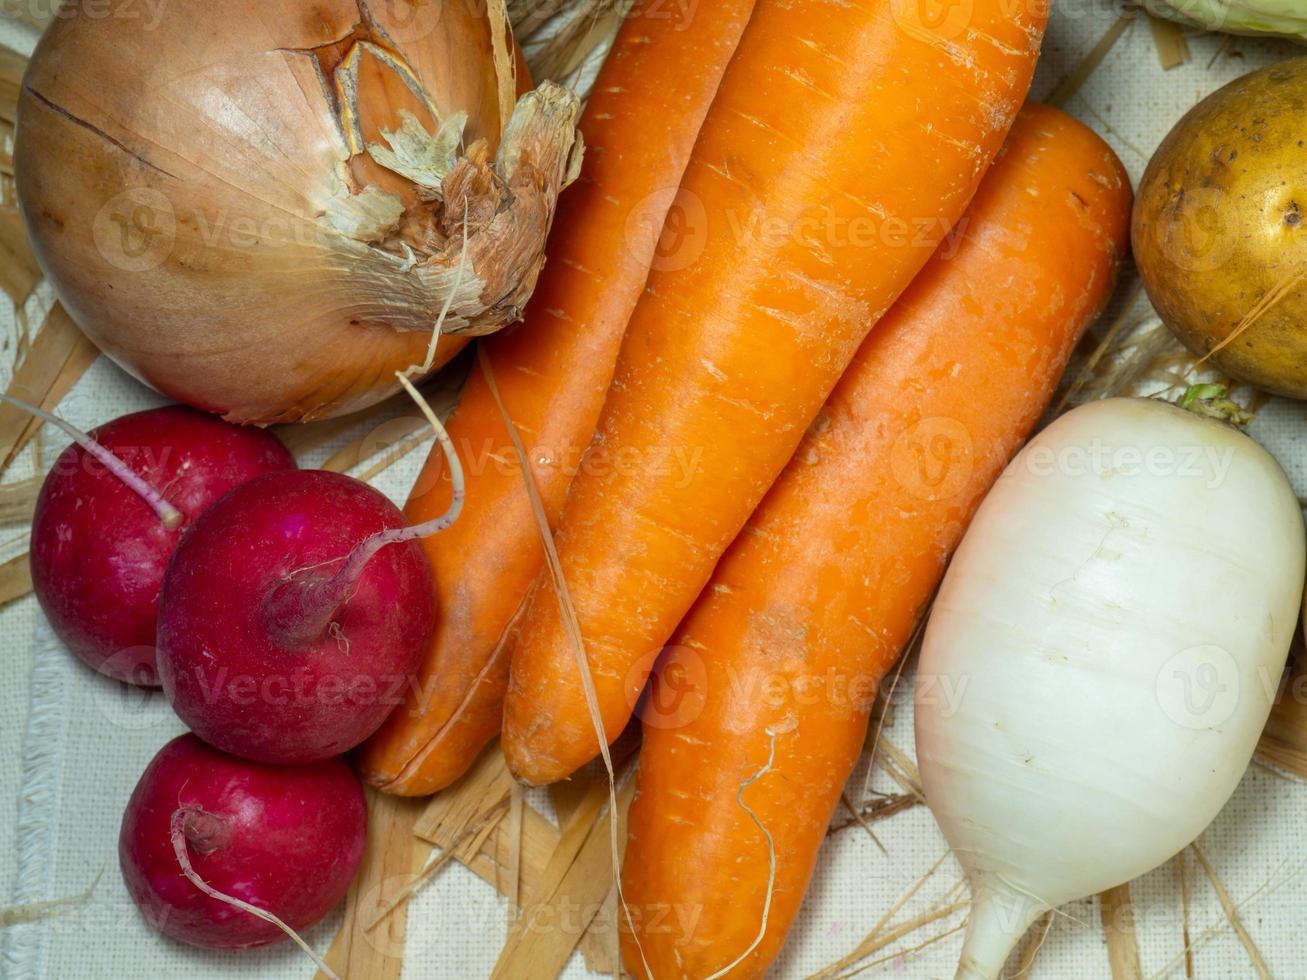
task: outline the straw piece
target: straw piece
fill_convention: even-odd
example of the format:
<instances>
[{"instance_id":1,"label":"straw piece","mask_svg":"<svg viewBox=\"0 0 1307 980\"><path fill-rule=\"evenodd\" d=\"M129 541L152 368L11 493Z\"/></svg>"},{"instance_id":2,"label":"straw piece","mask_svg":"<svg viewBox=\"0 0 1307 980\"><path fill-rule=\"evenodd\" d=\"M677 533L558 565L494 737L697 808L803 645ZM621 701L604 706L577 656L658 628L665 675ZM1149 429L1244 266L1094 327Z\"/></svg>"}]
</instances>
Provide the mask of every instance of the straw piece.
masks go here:
<instances>
[{"instance_id":1,"label":"straw piece","mask_svg":"<svg viewBox=\"0 0 1307 980\"><path fill-rule=\"evenodd\" d=\"M365 927L375 911L411 882L425 865L431 849L412 834L413 823L426 806L426 801L389 796L369 791L369 820L367 840L362 866L347 894L344 922L325 957L327 963L336 973L351 980L399 980L405 944L407 906L402 904L371 931ZM326 980L326 975L320 971L315 980Z\"/></svg>"},{"instance_id":2,"label":"straw piece","mask_svg":"<svg viewBox=\"0 0 1307 980\"><path fill-rule=\"evenodd\" d=\"M0 525L27 523L31 521L36 503L43 481L39 476L0 485Z\"/></svg>"},{"instance_id":3,"label":"straw piece","mask_svg":"<svg viewBox=\"0 0 1307 980\"><path fill-rule=\"evenodd\" d=\"M272 426L269 430L281 440L292 454L298 459L332 441L368 419L377 416L394 407L395 401L393 397L361 411L334 418L303 423L285 424Z\"/></svg>"},{"instance_id":4,"label":"straw piece","mask_svg":"<svg viewBox=\"0 0 1307 980\"><path fill-rule=\"evenodd\" d=\"M878 738L877 749L884 771L894 779L904 791L923 803L925 799L918 770L914 760L889 739L883 735Z\"/></svg>"},{"instance_id":5,"label":"straw piece","mask_svg":"<svg viewBox=\"0 0 1307 980\"><path fill-rule=\"evenodd\" d=\"M0 606L27 595L32 591L32 582L28 554L24 553L0 564Z\"/></svg>"},{"instance_id":6,"label":"straw piece","mask_svg":"<svg viewBox=\"0 0 1307 980\"><path fill-rule=\"evenodd\" d=\"M559 14L571 0L508 0L507 6L510 19L514 26L515 34L520 38L528 37L552 18Z\"/></svg>"},{"instance_id":7,"label":"straw piece","mask_svg":"<svg viewBox=\"0 0 1307 980\"><path fill-rule=\"evenodd\" d=\"M95 359L97 352L93 344L83 335L60 305L56 304L51 310L22 362L14 373L6 394L34 404L47 411L51 410ZM1 404L0 409L0 470L6 468L27 444L42 422L14 405Z\"/></svg>"},{"instance_id":8,"label":"straw piece","mask_svg":"<svg viewBox=\"0 0 1307 980\"><path fill-rule=\"evenodd\" d=\"M558 846L560 831L542 813L523 801L521 834L516 850L520 871L519 889L520 907L538 897L549 860ZM504 872L510 860L513 847L509 822L505 821L479 854L465 864L470 870L494 886L498 892L505 895L508 885L507 876Z\"/></svg>"},{"instance_id":9,"label":"straw piece","mask_svg":"<svg viewBox=\"0 0 1307 980\"><path fill-rule=\"evenodd\" d=\"M889 930L867 946L864 956L883 949L900 939L934 922L950 917L970 906L968 901L957 901L925 912L908 920ZM829 968L811 976L807 980L830 977L834 980L844 980L890 960L916 952L962 929L966 925L965 921L947 931L911 948L893 953L886 957L865 963L841 974L828 974Z\"/></svg>"},{"instance_id":10,"label":"straw piece","mask_svg":"<svg viewBox=\"0 0 1307 980\"><path fill-rule=\"evenodd\" d=\"M507 819L501 821L477 854L462 854L456 847L454 832L457 821L444 819L424 822L424 829L433 839L428 842L447 849L454 849L454 857L502 894L507 894L509 876L507 872L513 851L512 830ZM520 837L516 847L520 870L520 903L524 905L539 898L544 883L546 870L560 842L561 832L535 808L524 802ZM427 809L430 817L447 808L449 795L471 797L490 786L489 793L497 793L497 780L489 777L496 771L506 773L498 748L491 748L479 763L480 776L469 782L456 784L434 798ZM598 916L582 939L580 945L588 963L609 963L605 939L595 932L599 924Z\"/></svg>"},{"instance_id":11,"label":"straw piece","mask_svg":"<svg viewBox=\"0 0 1307 980\"><path fill-rule=\"evenodd\" d=\"M1028 980L1037 956L1044 944L1055 920L1054 912L1048 911L1037 922L1025 940L1018 955L1017 968L1012 975L1011 980Z\"/></svg>"},{"instance_id":12,"label":"straw piece","mask_svg":"<svg viewBox=\"0 0 1307 980\"><path fill-rule=\"evenodd\" d=\"M557 819L560 825L565 825L571 818L580 802L589 792L593 784L599 780L606 780L606 775L598 761L588 763L569 778L549 785L547 791Z\"/></svg>"},{"instance_id":13,"label":"straw piece","mask_svg":"<svg viewBox=\"0 0 1307 980\"><path fill-rule=\"evenodd\" d=\"M1142 980L1142 972L1129 884L1126 883L1103 892L1100 896L1100 914L1106 938L1109 963L1113 980Z\"/></svg>"},{"instance_id":14,"label":"straw piece","mask_svg":"<svg viewBox=\"0 0 1307 980\"><path fill-rule=\"evenodd\" d=\"M546 980L559 974L587 928L591 925L612 884L616 870L613 865L609 836L609 817L606 811L596 813L586 823L584 836L574 858L559 875L559 867L552 867L541 892L549 897L531 903L524 911L504 947L491 975L492 980L523 977ZM617 804L616 821L620 835L624 837L626 816L635 788L635 779L625 779L616 795ZM606 787L599 785L601 803L607 796ZM571 828L570 824L560 848L564 847Z\"/></svg>"},{"instance_id":15,"label":"straw piece","mask_svg":"<svg viewBox=\"0 0 1307 980\"><path fill-rule=\"evenodd\" d=\"M391 420L380 427L372 429L351 441L331 455L322 465L322 469L340 473L348 472L379 452L391 450L416 432L428 433L426 420L416 416L406 416Z\"/></svg>"},{"instance_id":16,"label":"straw piece","mask_svg":"<svg viewBox=\"0 0 1307 980\"><path fill-rule=\"evenodd\" d=\"M1116 22L1105 32L1095 46L1059 84L1045 101L1052 106L1060 108L1071 98L1076 95L1084 84L1094 73L1108 54L1136 19L1135 12L1127 11L1120 15Z\"/></svg>"},{"instance_id":17,"label":"straw piece","mask_svg":"<svg viewBox=\"0 0 1307 980\"><path fill-rule=\"evenodd\" d=\"M1180 24L1161 18L1149 13L1150 28L1159 63L1164 70L1170 70L1190 61L1190 52Z\"/></svg>"},{"instance_id":18,"label":"straw piece","mask_svg":"<svg viewBox=\"0 0 1307 980\"><path fill-rule=\"evenodd\" d=\"M0 5L0 16L8 17L40 29L46 27L54 18L60 6L60 0L1 0Z\"/></svg>"},{"instance_id":19,"label":"straw piece","mask_svg":"<svg viewBox=\"0 0 1307 980\"><path fill-rule=\"evenodd\" d=\"M967 919L962 922L932 937L906 949L896 951L862 965L841 977L840 980L846 980L876 967L893 961L901 964L906 958L931 946L965 929L967 925Z\"/></svg>"},{"instance_id":20,"label":"straw piece","mask_svg":"<svg viewBox=\"0 0 1307 980\"><path fill-rule=\"evenodd\" d=\"M1188 853L1187 848L1177 856L1176 866L1179 880L1182 910L1182 944L1186 977L1192 980L1194 973L1190 919L1190 885L1188 871Z\"/></svg>"},{"instance_id":21,"label":"straw piece","mask_svg":"<svg viewBox=\"0 0 1307 980\"><path fill-rule=\"evenodd\" d=\"M514 783L497 745L491 745L463 778L431 799L426 810L415 823L413 831L429 843L449 849L453 847L461 830L480 813L495 807L508 805ZM541 894L554 886L546 882L556 880L557 872L549 870L552 862L564 863L559 851L562 840L561 832L533 807L524 804L518 857L520 870L520 898L523 906L540 899ZM477 854L455 853L454 857L501 893L506 893L511 850L508 821L503 821ZM602 956L603 939L588 930L580 941L589 956ZM619 765L631 756L634 744L618 742L615 748ZM602 797L608 792L605 780L595 782L595 791ZM575 854L576 844L568 844L571 853Z\"/></svg>"},{"instance_id":22,"label":"straw piece","mask_svg":"<svg viewBox=\"0 0 1307 980\"><path fill-rule=\"evenodd\" d=\"M92 897L103 873L99 872L84 891L50 900L0 907L0 928L16 924L37 921L59 915L68 910L84 903Z\"/></svg>"},{"instance_id":23,"label":"straw piece","mask_svg":"<svg viewBox=\"0 0 1307 980\"><path fill-rule=\"evenodd\" d=\"M7 207L0 210L0 287L17 307L25 303L42 277L41 271L32 253L21 219L16 211ZM0 88L0 100L4 97Z\"/></svg>"},{"instance_id":24,"label":"straw piece","mask_svg":"<svg viewBox=\"0 0 1307 980\"><path fill-rule=\"evenodd\" d=\"M521 878L522 874L521 861L522 827L524 811L524 795L521 785L515 783L511 789L509 808L509 818L507 832L508 866L507 880L505 884L508 910L508 923L510 930L517 917L521 906Z\"/></svg>"},{"instance_id":25,"label":"straw piece","mask_svg":"<svg viewBox=\"0 0 1307 980\"><path fill-rule=\"evenodd\" d=\"M1216 354L1233 342L1256 323L1265 314L1292 292L1307 278L1307 273L1297 269L1291 270L1253 305L1244 315L1232 331L1197 360L1196 365L1201 366Z\"/></svg>"},{"instance_id":26,"label":"straw piece","mask_svg":"<svg viewBox=\"0 0 1307 980\"><path fill-rule=\"evenodd\" d=\"M611 5L606 9L587 8L587 5L578 5L577 10L587 12L576 15L558 32L556 46L547 46L532 52L533 67L546 77L569 78L597 48L610 43L623 19L622 11L616 6Z\"/></svg>"},{"instance_id":27,"label":"straw piece","mask_svg":"<svg viewBox=\"0 0 1307 980\"><path fill-rule=\"evenodd\" d=\"M1229 923L1248 955L1254 970L1259 980L1270 980L1270 973L1260 951L1243 923L1236 906L1220 878L1197 841L1190 846L1199 864L1211 883Z\"/></svg>"},{"instance_id":28,"label":"straw piece","mask_svg":"<svg viewBox=\"0 0 1307 980\"><path fill-rule=\"evenodd\" d=\"M892 919L920 890L934 875L952 852L945 850L929 869L910 886L891 906L872 927L856 947L847 954L810 976L807 980L829 980L837 975L843 970L853 965L894 940L884 940L885 930Z\"/></svg>"},{"instance_id":29,"label":"straw piece","mask_svg":"<svg viewBox=\"0 0 1307 980\"><path fill-rule=\"evenodd\" d=\"M22 77L27 64L27 57L7 48L0 47L0 119L12 125L16 121L17 107Z\"/></svg>"},{"instance_id":30,"label":"straw piece","mask_svg":"<svg viewBox=\"0 0 1307 980\"><path fill-rule=\"evenodd\" d=\"M362 918L365 933L369 933L407 902L453 860L470 861L482 851L490 837L496 832L507 813L508 805L502 805L484 814L475 824L464 829L454 842L433 859L429 859L423 867L393 894L378 902L377 906Z\"/></svg>"},{"instance_id":31,"label":"straw piece","mask_svg":"<svg viewBox=\"0 0 1307 980\"><path fill-rule=\"evenodd\" d=\"M1307 671L1296 665L1290 673L1283 692L1274 705L1256 750L1257 758L1307 780L1307 702L1302 695L1307 689Z\"/></svg>"},{"instance_id":32,"label":"straw piece","mask_svg":"<svg viewBox=\"0 0 1307 980\"><path fill-rule=\"evenodd\" d=\"M886 819L906 810L911 809L923 803L920 798L909 794L891 794L879 796L875 799L865 802L857 811L854 818L846 821L831 824L827 831L828 836L854 826L863 826L870 834L869 824ZM873 841L879 843L873 835Z\"/></svg>"},{"instance_id":33,"label":"straw piece","mask_svg":"<svg viewBox=\"0 0 1307 980\"><path fill-rule=\"evenodd\" d=\"M1082 389L1094 378L1103 359L1118 349L1118 340L1130 334L1126 329L1136 303L1143 290L1142 280L1136 280L1120 307L1120 311L1111 322L1107 330L1078 367L1072 380L1068 385L1063 378L1065 389L1050 417L1057 417L1069 405L1081 404L1077 397ZM1093 334L1086 334L1084 340L1090 340Z\"/></svg>"}]
</instances>

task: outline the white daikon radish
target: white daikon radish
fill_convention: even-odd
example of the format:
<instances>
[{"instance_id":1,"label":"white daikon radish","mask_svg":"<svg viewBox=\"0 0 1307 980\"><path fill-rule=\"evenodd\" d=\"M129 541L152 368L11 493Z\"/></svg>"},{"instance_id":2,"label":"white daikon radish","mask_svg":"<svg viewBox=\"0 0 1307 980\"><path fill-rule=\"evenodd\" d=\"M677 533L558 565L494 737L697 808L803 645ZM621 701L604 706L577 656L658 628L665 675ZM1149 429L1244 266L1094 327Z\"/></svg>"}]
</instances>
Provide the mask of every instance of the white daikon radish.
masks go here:
<instances>
[{"instance_id":1,"label":"white daikon radish","mask_svg":"<svg viewBox=\"0 0 1307 980\"><path fill-rule=\"evenodd\" d=\"M1112 399L1078 407L1042 431L1013 461L977 513L940 589L926 632L917 683L917 752L926 798L972 886L973 906L957 978L997 978L1020 935L1044 911L1133 879L1168 859L1203 832L1239 783L1270 710L1302 601L1305 546L1300 507L1282 469L1267 452L1235 428L1154 399Z\"/></svg>"}]
</instances>

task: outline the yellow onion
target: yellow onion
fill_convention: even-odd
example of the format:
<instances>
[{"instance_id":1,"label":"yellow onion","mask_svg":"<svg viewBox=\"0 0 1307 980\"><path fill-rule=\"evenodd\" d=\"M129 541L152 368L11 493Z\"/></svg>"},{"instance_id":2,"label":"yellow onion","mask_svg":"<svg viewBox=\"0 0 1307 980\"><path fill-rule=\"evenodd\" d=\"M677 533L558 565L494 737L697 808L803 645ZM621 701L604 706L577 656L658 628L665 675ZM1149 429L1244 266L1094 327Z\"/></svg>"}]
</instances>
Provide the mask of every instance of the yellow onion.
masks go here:
<instances>
[{"instance_id":1,"label":"yellow onion","mask_svg":"<svg viewBox=\"0 0 1307 980\"><path fill-rule=\"evenodd\" d=\"M239 421L263 424L335 416L367 405L396 390L395 371L438 367L471 335L490 333L515 320L534 287L558 193L575 175L581 151L575 95L549 82L523 95L526 77L501 0L69 0L38 45L24 79L14 153L19 200L39 260L69 312L102 349L132 373L167 395ZM438 320L445 336L431 350Z\"/></svg>"}]
</instances>

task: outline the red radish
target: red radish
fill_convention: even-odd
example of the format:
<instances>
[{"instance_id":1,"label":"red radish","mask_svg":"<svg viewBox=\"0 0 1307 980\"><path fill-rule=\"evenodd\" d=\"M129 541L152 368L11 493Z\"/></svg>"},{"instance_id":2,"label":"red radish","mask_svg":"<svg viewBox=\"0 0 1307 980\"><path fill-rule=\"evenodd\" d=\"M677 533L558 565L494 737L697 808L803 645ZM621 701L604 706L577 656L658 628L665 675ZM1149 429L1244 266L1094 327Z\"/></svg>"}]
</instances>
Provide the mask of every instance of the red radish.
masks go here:
<instances>
[{"instance_id":1,"label":"red radish","mask_svg":"<svg viewBox=\"0 0 1307 980\"><path fill-rule=\"evenodd\" d=\"M290 936L312 953L293 932L307 928L327 914L344 895L362 859L368 818L361 784L346 763L339 758L296 767L275 767L238 759L212 748L190 733L165 744L146 769L127 804L119 839L120 865L129 893L151 925L170 937L199 947L233 949L264 945Z\"/></svg>"},{"instance_id":2,"label":"red radish","mask_svg":"<svg viewBox=\"0 0 1307 980\"><path fill-rule=\"evenodd\" d=\"M197 734L219 748L258 761L283 764L315 761L348 751L375 732L412 682L434 626L435 611L430 569L417 539L449 527L462 510L465 483L457 454L439 419L402 374L397 376L429 420L448 459L453 493L446 513L422 524L406 527L401 511L380 492L351 477L321 470L272 473L236 489L212 506L186 533L167 569L160 598L159 669L164 692L180 718Z\"/></svg>"},{"instance_id":3,"label":"red radish","mask_svg":"<svg viewBox=\"0 0 1307 980\"><path fill-rule=\"evenodd\" d=\"M295 469L293 457L273 435L258 429L239 427L186 407L172 406L126 415L85 434L37 408L9 401L64 428L77 441L60 455L45 480L36 505L30 544L30 560L34 591L56 634L86 663L111 677L142 685L157 685L155 646L158 598L166 566L186 526L227 491L262 474Z\"/></svg>"}]
</instances>

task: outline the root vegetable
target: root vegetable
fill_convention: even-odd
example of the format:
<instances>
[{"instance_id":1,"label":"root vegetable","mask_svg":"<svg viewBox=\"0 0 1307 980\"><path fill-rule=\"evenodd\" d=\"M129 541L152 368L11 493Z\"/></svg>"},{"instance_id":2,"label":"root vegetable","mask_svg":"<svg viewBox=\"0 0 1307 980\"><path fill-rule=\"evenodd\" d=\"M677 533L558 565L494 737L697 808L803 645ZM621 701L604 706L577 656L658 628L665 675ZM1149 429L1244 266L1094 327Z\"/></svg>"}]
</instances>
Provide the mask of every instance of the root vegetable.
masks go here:
<instances>
[{"instance_id":1,"label":"root vegetable","mask_svg":"<svg viewBox=\"0 0 1307 980\"><path fill-rule=\"evenodd\" d=\"M264 474L296 468L291 455L275 437L258 429L240 428L185 407L172 406L126 415L94 429L60 455L42 485L33 520L30 549L33 589L56 634L88 665L114 678L142 685L158 684L155 649L159 593L167 563L184 531L208 506L234 487Z\"/></svg>"},{"instance_id":2,"label":"root vegetable","mask_svg":"<svg viewBox=\"0 0 1307 980\"><path fill-rule=\"evenodd\" d=\"M119 861L129 893L151 926L173 938L203 948L238 949L263 945L288 938L283 928L234 903L244 902L279 919L292 931L304 930L322 918L342 899L362 859L368 814L359 780L340 758L295 767L275 767L233 758L188 733L164 745L143 773L127 805L119 838Z\"/></svg>"},{"instance_id":3,"label":"root vegetable","mask_svg":"<svg viewBox=\"0 0 1307 980\"><path fill-rule=\"evenodd\" d=\"M1117 886L1156 867L1192 841L1213 819L1241 780L1268 715L1298 618L1304 579L1304 530L1298 502L1281 468L1265 450L1235 428L1156 400L1112 399L1078 407L1037 435L1011 464L980 508L949 569L931 612L918 673L916 725L918 761L926 797L972 886L973 905L958 978L996 980L1009 952L1031 922L1052 907Z\"/></svg>"},{"instance_id":4,"label":"root vegetable","mask_svg":"<svg viewBox=\"0 0 1307 980\"><path fill-rule=\"evenodd\" d=\"M535 284L558 192L574 175L580 150L575 138L576 97L552 82L517 98L527 73L514 47L503 0L483 4L414 0L227 0L175 0L152 9L150 24L72 0L42 36L22 82L14 156L18 200L38 259L72 317L103 350L137 376L171 397L242 422L291 421L343 414L395 392L394 371L440 365L468 335L489 333L517 319ZM455 335L429 350L434 325L447 305L444 332Z\"/></svg>"},{"instance_id":5,"label":"root vegetable","mask_svg":"<svg viewBox=\"0 0 1307 980\"><path fill-rule=\"evenodd\" d=\"M407 527L401 511L380 492L348 476L321 470L273 474L243 485L212 506L182 539L168 568L160 597L159 670L165 694L182 720L201 737L224 751L265 763L299 763L323 759L349 750L373 733L401 699L429 639L435 615L429 567L415 539L427 529Z\"/></svg>"},{"instance_id":6,"label":"root vegetable","mask_svg":"<svg viewBox=\"0 0 1307 980\"><path fill-rule=\"evenodd\" d=\"M1111 150L1093 132L1055 109L1027 104L951 241L927 265L863 345L790 463L724 557L664 657L642 712L644 739L623 867L626 900L645 915L635 922L643 956L626 937L625 963L634 976L762 977L796 916L840 793L863 747L868 714L883 678L908 640L976 506L1043 412L1076 340L1111 295L1117 261L1126 250L1130 201L1129 178ZM997 302L995 285L1015 281L1023 285ZM682 913L664 918L651 912L665 907Z\"/></svg>"},{"instance_id":7,"label":"root vegetable","mask_svg":"<svg viewBox=\"0 0 1307 980\"><path fill-rule=\"evenodd\" d=\"M1307 57L1269 66L1239 78L1199 102L1177 123L1156 150L1141 181L1134 216L1133 251L1150 299L1167 325L1187 347L1225 375L1280 395L1307 400L1307 183L1302 176L1307 165L1301 122L1307 112Z\"/></svg>"},{"instance_id":8,"label":"root vegetable","mask_svg":"<svg viewBox=\"0 0 1307 980\"><path fill-rule=\"evenodd\" d=\"M516 459L484 369L474 368L449 424L451 439L486 462L468 474L468 499L464 514L450 532L423 542L433 570L440 616L416 689L360 754L364 778L388 792L417 796L441 789L463 773L500 728L512 627L543 563L543 548L523 479L535 479L550 523L556 522L580 456L592 435L611 378L621 337L654 260L657 235L710 102L753 5L752 0L717 0L697 7L690 24L637 7L625 22L597 79L580 127L589 147L579 181L564 195L548 249L550 259L521 326L485 341L483 349L508 414L527 442L531 475L504 463ZM450 485L443 455L435 448L404 511L411 520L423 520L447 506Z\"/></svg>"},{"instance_id":9,"label":"root vegetable","mask_svg":"<svg viewBox=\"0 0 1307 980\"><path fill-rule=\"evenodd\" d=\"M652 272L624 337L610 393L555 532L558 550L585 649L578 651L551 579L541 579L513 650L502 745L516 776L534 785L564 778L599 752L598 728L609 741L623 731L651 662L708 581L714 566L780 472L870 329L913 278L964 210L1026 94L1047 13L1043 3L1017 5L991 0L968 4L963 27L948 18L925 25L912 3L836 4L818 0L759 0L702 127L680 190L703 211L670 266ZM589 711L587 674L592 678L599 719Z\"/></svg>"}]
</instances>

